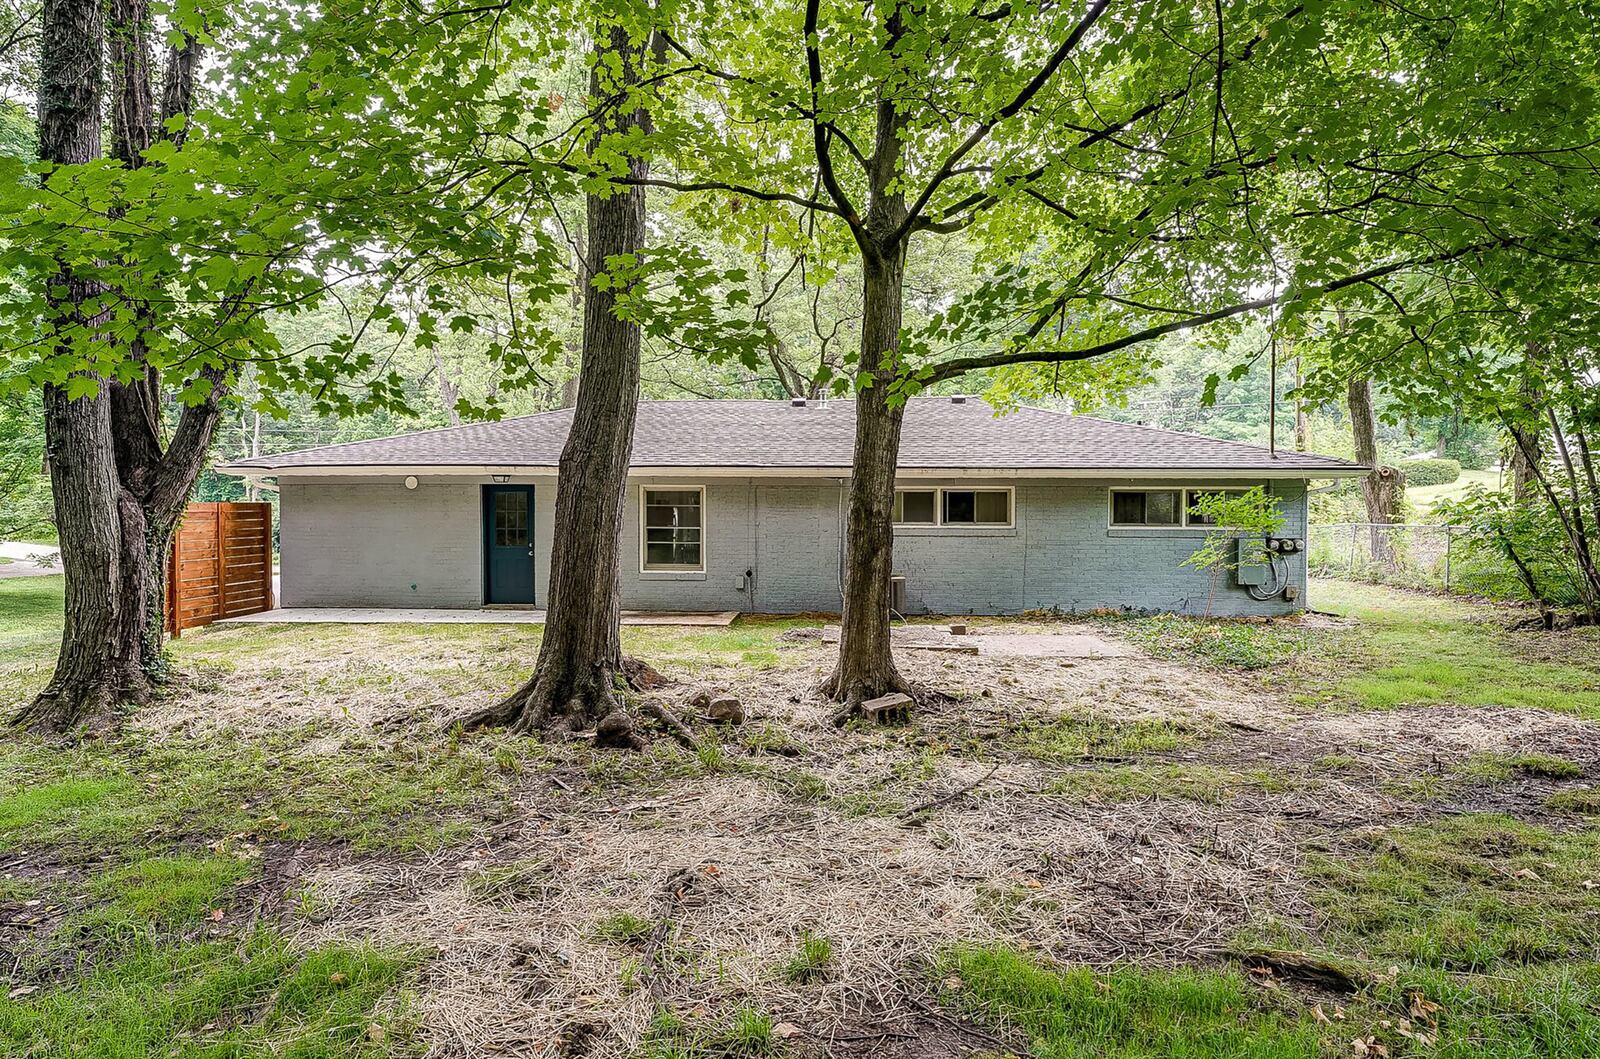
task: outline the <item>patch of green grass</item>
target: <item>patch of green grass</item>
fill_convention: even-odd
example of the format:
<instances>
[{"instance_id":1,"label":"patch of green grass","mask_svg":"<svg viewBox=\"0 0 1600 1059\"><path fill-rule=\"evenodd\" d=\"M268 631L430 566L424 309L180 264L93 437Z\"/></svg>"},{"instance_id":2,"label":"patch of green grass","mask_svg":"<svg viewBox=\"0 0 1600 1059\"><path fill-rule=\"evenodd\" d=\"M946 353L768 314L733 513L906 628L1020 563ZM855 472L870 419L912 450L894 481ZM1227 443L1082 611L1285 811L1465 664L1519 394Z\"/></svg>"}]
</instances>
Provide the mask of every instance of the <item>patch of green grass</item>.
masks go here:
<instances>
[{"instance_id":1,"label":"patch of green grass","mask_svg":"<svg viewBox=\"0 0 1600 1059\"><path fill-rule=\"evenodd\" d=\"M1600 1052L1600 967L1592 964L1552 970L1510 969L1491 978L1461 978L1441 971L1413 970L1376 978L1367 991L1343 1001L1340 1021L1319 1022L1307 1001L1288 990L1260 987L1235 970L1216 968L1145 969L1131 966L1100 973L1083 967L1061 968L1004 948L966 946L946 951L937 965L948 999L967 1014L1016 1037L1036 1059L1314 1059L1352 1055L1433 1056L1442 1059L1589 1059ZM1419 1016L1413 1006L1420 1000L1440 1006ZM1355 1051L1355 1039L1384 1050ZM1436 1041L1426 1045L1417 1038L1419 1031Z\"/></svg>"},{"instance_id":2,"label":"patch of green grass","mask_svg":"<svg viewBox=\"0 0 1600 1059\"><path fill-rule=\"evenodd\" d=\"M1468 603L1365 584L1320 580L1312 590L1317 607L1360 619L1358 636L1329 642L1329 658L1343 674L1335 674L1334 691L1359 706L1378 709L1437 704L1539 708L1600 720L1600 661L1597 657L1591 667L1538 660L1519 650L1516 638L1497 622L1496 613Z\"/></svg>"},{"instance_id":3,"label":"patch of green grass","mask_svg":"<svg viewBox=\"0 0 1600 1059\"><path fill-rule=\"evenodd\" d=\"M149 930L171 930L198 922L226 903L225 894L250 874L250 865L236 858L211 855L176 854L149 858L127 863L94 877L86 891L97 904L74 920L81 931L96 934L125 934Z\"/></svg>"},{"instance_id":4,"label":"patch of green grass","mask_svg":"<svg viewBox=\"0 0 1600 1059\"><path fill-rule=\"evenodd\" d=\"M8 704L20 705L25 697L42 687L60 640L64 609L64 575L0 579L0 709L9 709Z\"/></svg>"},{"instance_id":5,"label":"patch of green grass","mask_svg":"<svg viewBox=\"0 0 1600 1059\"><path fill-rule=\"evenodd\" d=\"M1452 482L1433 486L1408 486L1405 491L1406 499L1416 508L1419 521L1427 521L1425 517L1440 500L1455 500L1464 497L1470 488L1477 487L1492 492L1498 491L1501 484L1501 472L1494 470L1477 470L1463 469L1459 478Z\"/></svg>"},{"instance_id":6,"label":"patch of green grass","mask_svg":"<svg viewBox=\"0 0 1600 1059\"><path fill-rule=\"evenodd\" d=\"M0 744L0 820L0 851L31 844L58 846L82 852L110 852L159 847L177 835L244 836L251 841L323 839L346 840L361 848L413 849L438 847L460 838L467 830L466 815L505 788L489 743L421 741L397 747L353 747L332 755L305 750L309 733L286 734L247 742L219 736L202 743L147 741L136 734L64 748L24 739Z\"/></svg>"},{"instance_id":7,"label":"patch of green grass","mask_svg":"<svg viewBox=\"0 0 1600 1059\"><path fill-rule=\"evenodd\" d=\"M816 623L799 619L740 621L731 626L679 628L646 626L628 626L623 629L624 646L628 653L650 660L653 665L677 671L699 672L708 669L726 667L763 671L778 667L784 646L779 636L788 629Z\"/></svg>"},{"instance_id":8,"label":"patch of green grass","mask_svg":"<svg viewBox=\"0 0 1600 1059\"><path fill-rule=\"evenodd\" d=\"M771 1017L750 1007L740 1007L727 1021L689 1020L670 1012L660 1012L646 1035L638 1059L745 1059L781 1055L783 1051Z\"/></svg>"},{"instance_id":9,"label":"patch of green grass","mask_svg":"<svg viewBox=\"0 0 1600 1059\"><path fill-rule=\"evenodd\" d=\"M1291 788L1292 782L1289 778L1263 770L1243 772L1203 765L1174 764L1083 769L1067 773L1056 780L1046 789L1048 793L1118 802L1149 798L1168 798L1219 805L1242 791L1282 792Z\"/></svg>"},{"instance_id":10,"label":"patch of green grass","mask_svg":"<svg viewBox=\"0 0 1600 1059\"><path fill-rule=\"evenodd\" d=\"M1360 767L1360 760L1354 756L1341 754L1326 754L1319 757L1312 762L1312 767L1318 771L1339 772L1346 772L1354 770Z\"/></svg>"},{"instance_id":11,"label":"patch of green grass","mask_svg":"<svg viewBox=\"0 0 1600 1059\"><path fill-rule=\"evenodd\" d=\"M61 779L42 783L36 786L18 786L9 794L0 797L0 835L23 833L42 826L48 827L93 811L96 806L108 799L127 793L134 786L128 777L119 776L115 778Z\"/></svg>"},{"instance_id":12,"label":"patch of green grass","mask_svg":"<svg viewBox=\"0 0 1600 1059\"><path fill-rule=\"evenodd\" d=\"M1558 792L1549 796L1545 801L1545 805L1552 810L1580 815L1600 816L1600 786Z\"/></svg>"},{"instance_id":13,"label":"patch of green grass","mask_svg":"<svg viewBox=\"0 0 1600 1059\"><path fill-rule=\"evenodd\" d=\"M1394 1022L1408 1013L1410 997L1417 993L1440 1005L1435 1045L1423 1048L1388 1031L1391 1054L1432 1056L1441 1059L1589 1059L1600 1054L1600 965L1582 964L1547 968L1506 968L1492 977L1460 977L1443 972L1412 969L1376 988L1374 1000L1383 1005L1369 1017Z\"/></svg>"},{"instance_id":14,"label":"patch of green grass","mask_svg":"<svg viewBox=\"0 0 1600 1059\"><path fill-rule=\"evenodd\" d=\"M1590 889L1600 857L1600 831L1552 832L1496 815L1473 815L1371 833L1360 849L1331 851L1307 857L1304 870L1313 883L1312 900L1328 919L1322 938L1337 948L1379 961L1397 959L1451 971L1492 972L1501 967L1567 959L1600 960L1600 889Z\"/></svg>"},{"instance_id":15,"label":"patch of green grass","mask_svg":"<svg viewBox=\"0 0 1600 1059\"><path fill-rule=\"evenodd\" d=\"M1319 1030L1307 1015L1280 1007L1283 999L1254 987L1238 972L1194 969L1163 971L1128 967L1102 973L1081 967L1059 969L1001 947L958 947L943 954L938 971L948 984L957 986L951 999L966 1013L1024 1039L1028 1053L1040 1059L1317 1059L1322 1054Z\"/></svg>"},{"instance_id":16,"label":"patch of green grass","mask_svg":"<svg viewBox=\"0 0 1600 1059\"><path fill-rule=\"evenodd\" d=\"M788 757L800 756L805 748L787 730L768 721L744 726L740 734L741 741L746 750L753 753L762 753Z\"/></svg>"},{"instance_id":17,"label":"patch of green grass","mask_svg":"<svg viewBox=\"0 0 1600 1059\"><path fill-rule=\"evenodd\" d=\"M388 1008L387 998L397 986L413 958L360 947L330 946L303 952L271 931L260 930L247 937L167 946L147 939L121 947L114 958L87 965L79 976L11 998L0 992L0 1053L27 1056L68 1056L98 1059L171 1055L220 1057L269 1055L308 1059L375 1059L413 1054L407 1022Z\"/></svg>"},{"instance_id":18,"label":"patch of green grass","mask_svg":"<svg viewBox=\"0 0 1600 1059\"><path fill-rule=\"evenodd\" d=\"M620 911L601 918L592 925L591 932L598 940L611 944L626 945L638 944L647 939L654 929L654 925L649 921L629 911Z\"/></svg>"},{"instance_id":19,"label":"patch of green grass","mask_svg":"<svg viewBox=\"0 0 1600 1059\"><path fill-rule=\"evenodd\" d=\"M799 949L783 966L782 973L787 980L803 984L823 978L833 955L833 946L831 941L825 937L805 930L801 936Z\"/></svg>"},{"instance_id":20,"label":"patch of green grass","mask_svg":"<svg viewBox=\"0 0 1600 1059\"><path fill-rule=\"evenodd\" d=\"M1142 618L1116 619L1116 627L1135 643L1155 656L1191 659L1212 667L1237 670L1260 670L1288 661L1305 651L1310 641L1307 631L1290 625L1227 620L1201 619L1168 614Z\"/></svg>"},{"instance_id":21,"label":"patch of green grass","mask_svg":"<svg viewBox=\"0 0 1600 1059\"><path fill-rule=\"evenodd\" d=\"M1509 763L1515 772L1525 775L1549 779L1569 779L1583 775L1584 768L1574 761L1554 755L1540 754L1525 754L1514 756Z\"/></svg>"},{"instance_id":22,"label":"patch of green grass","mask_svg":"<svg viewBox=\"0 0 1600 1059\"><path fill-rule=\"evenodd\" d=\"M1491 753L1482 753L1471 756L1457 772L1467 777L1487 781L1505 781L1516 775L1548 779L1570 779L1583 775L1583 766L1568 759L1553 755L1541 754L1510 755Z\"/></svg>"},{"instance_id":23,"label":"patch of green grass","mask_svg":"<svg viewBox=\"0 0 1600 1059\"><path fill-rule=\"evenodd\" d=\"M1072 762L1090 759L1118 759L1176 750L1192 744L1198 733L1181 722L1151 719L1120 721L1084 714L1068 714L1041 721L1029 720L1016 726L1003 742L1036 758L1058 762Z\"/></svg>"},{"instance_id":24,"label":"patch of green grass","mask_svg":"<svg viewBox=\"0 0 1600 1059\"><path fill-rule=\"evenodd\" d=\"M854 790L838 790L825 778L805 768L774 768L764 765L746 764L741 771L760 780L794 800L827 807L846 816L856 817L887 816L901 812L906 808L904 800L889 791L881 784Z\"/></svg>"}]
</instances>

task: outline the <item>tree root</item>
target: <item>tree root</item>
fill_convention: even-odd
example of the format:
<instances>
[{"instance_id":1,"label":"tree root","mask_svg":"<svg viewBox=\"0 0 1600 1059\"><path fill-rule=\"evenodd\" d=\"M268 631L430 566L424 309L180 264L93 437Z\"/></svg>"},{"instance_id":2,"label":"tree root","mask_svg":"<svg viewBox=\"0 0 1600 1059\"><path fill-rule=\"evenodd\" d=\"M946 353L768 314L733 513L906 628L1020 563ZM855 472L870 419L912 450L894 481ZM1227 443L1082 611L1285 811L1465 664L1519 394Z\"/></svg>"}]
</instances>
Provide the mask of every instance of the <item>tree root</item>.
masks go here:
<instances>
[{"instance_id":1,"label":"tree root","mask_svg":"<svg viewBox=\"0 0 1600 1059\"><path fill-rule=\"evenodd\" d=\"M701 748L700 744L690 729L663 704L655 699L645 698L640 703L641 710L661 724L673 738L686 748L697 753Z\"/></svg>"},{"instance_id":2,"label":"tree root","mask_svg":"<svg viewBox=\"0 0 1600 1059\"><path fill-rule=\"evenodd\" d=\"M1510 631L1526 631L1530 630L1549 631L1564 631L1569 629L1600 624L1594 615L1582 612L1572 612L1564 613L1548 608L1542 608L1538 614L1513 622L1509 627Z\"/></svg>"},{"instance_id":3,"label":"tree root","mask_svg":"<svg viewBox=\"0 0 1600 1059\"><path fill-rule=\"evenodd\" d=\"M148 704L152 696L152 688L146 683L129 685L106 681L90 682L54 682L14 715L9 722L11 728L41 735L56 736L81 734L98 735L114 732L121 724L129 709Z\"/></svg>"},{"instance_id":4,"label":"tree root","mask_svg":"<svg viewBox=\"0 0 1600 1059\"><path fill-rule=\"evenodd\" d=\"M672 685L674 681L638 658L624 655L619 672L601 671L570 683L568 694L563 697L553 687L558 683L537 672L527 683L499 701L451 719L445 729L476 730L502 726L508 733L569 739L592 725L595 748L643 750L648 744L617 692L617 685L643 693ZM677 741L696 752L701 748L690 729L663 705L647 697L640 702L640 711L659 723Z\"/></svg>"}]
</instances>

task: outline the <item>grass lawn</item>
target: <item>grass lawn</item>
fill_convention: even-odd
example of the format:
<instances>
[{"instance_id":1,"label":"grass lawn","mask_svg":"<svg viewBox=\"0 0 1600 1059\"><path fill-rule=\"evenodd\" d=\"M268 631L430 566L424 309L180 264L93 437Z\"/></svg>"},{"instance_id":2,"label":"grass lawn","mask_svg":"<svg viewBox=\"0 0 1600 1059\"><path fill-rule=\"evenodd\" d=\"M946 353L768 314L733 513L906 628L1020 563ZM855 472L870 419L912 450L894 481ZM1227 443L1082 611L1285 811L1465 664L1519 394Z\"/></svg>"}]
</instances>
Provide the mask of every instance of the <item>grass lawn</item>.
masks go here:
<instances>
[{"instance_id":1,"label":"grass lawn","mask_svg":"<svg viewBox=\"0 0 1600 1059\"><path fill-rule=\"evenodd\" d=\"M1428 521L1428 516L1434 506L1441 501L1460 499L1472 489L1477 488L1491 492L1497 491L1501 486L1501 472L1495 469L1483 470L1463 469L1460 476L1455 482L1434 486L1411 486L1406 489L1406 498L1414 506L1419 521Z\"/></svg>"},{"instance_id":2,"label":"grass lawn","mask_svg":"<svg viewBox=\"0 0 1600 1059\"><path fill-rule=\"evenodd\" d=\"M1360 620L1363 634L1352 639L1353 650L1339 651L1334 668L1348 671L1335 690L1364 707L1379 708L1425 704L1500 705L1556 710L1600 720L1600 630L1589 629L1554 635L1506 632L1505 613L1450 598L1345 582L1328 582L1316 585L1315 606Z\"/></svg>"},{"instance_id":3,"label":"grass lawn","mask_svg":"<svg viewBox=\"0 0 1600 1059\"><path fill-rule=\"evenodd\" d=\"M1064 1059L1319 1059L1340 1056L1577 1059L1600 1054L1600 642L1591 633L1509 633L1505 610L1371 586L1319 583L1312 603L1341 619L1265 625L1163 618L1015 624L1119 637L1146 651L1145 658L1055 659L904 653L908 676L954 695L900 727L835 729L808 691L829 664L824 645L787 634L804 620L746 620L726 629L627 628L626 648L686 683L735 693L751 717L740 729L697 724L698 754L663 739L641 755L454 730L449 719L523 679L538 647L538 626L232 626L193 631L171 646L179 682L113 737L71 746L21 737L0 740L0 1054L35 1057L532 1055L743 1056L1026 1054ZM0 706L9 711L44 683L60 636L60 577L0 580Z\"/></svg>"}]
</instances>

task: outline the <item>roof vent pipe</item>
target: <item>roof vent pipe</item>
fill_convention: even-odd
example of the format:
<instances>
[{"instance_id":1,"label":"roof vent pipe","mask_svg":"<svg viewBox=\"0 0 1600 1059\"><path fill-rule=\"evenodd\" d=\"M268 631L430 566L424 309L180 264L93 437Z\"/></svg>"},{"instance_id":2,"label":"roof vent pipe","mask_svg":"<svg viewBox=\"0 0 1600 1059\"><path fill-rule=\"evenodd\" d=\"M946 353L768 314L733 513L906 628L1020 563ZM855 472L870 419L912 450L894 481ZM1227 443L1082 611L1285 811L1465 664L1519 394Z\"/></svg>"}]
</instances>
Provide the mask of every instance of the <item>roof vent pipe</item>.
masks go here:
<instances>
[{"instance_id":1,"label":"roof vent pipe","mask_svg":"<svg viewBox=\"0 0 1600 1059\"><path fill-rule=\"evenodd\" d=\"M964 395L955 395L950 398L951 404L960 405L967 403L967 397Z\"/></svg>"},{"instance_id":2,"label":"roof vent pipe","mask_svg":"<svg viewBox=\"0 0 1600 1059\"><path fill-rule=\"evenodd\" d=\"M790 401L791 407L805 407L807 404L807 399L803 397L793 397Z\"/></svg>"}]
</instances>

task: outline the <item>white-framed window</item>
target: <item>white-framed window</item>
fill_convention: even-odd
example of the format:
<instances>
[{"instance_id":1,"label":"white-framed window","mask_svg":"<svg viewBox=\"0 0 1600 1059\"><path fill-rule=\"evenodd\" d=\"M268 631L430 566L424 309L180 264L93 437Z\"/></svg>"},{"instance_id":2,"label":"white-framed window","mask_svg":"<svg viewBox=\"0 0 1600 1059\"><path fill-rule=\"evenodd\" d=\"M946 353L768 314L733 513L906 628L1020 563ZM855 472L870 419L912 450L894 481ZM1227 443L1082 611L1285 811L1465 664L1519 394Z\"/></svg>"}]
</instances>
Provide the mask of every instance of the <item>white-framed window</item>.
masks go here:
<instances>
[{"instance_id":1,"label":"white-framed window","mask_svg":"<svg viewBox=\"0 0 1600 1059\"><path fill-rule=\"evenodd\" d=\"M640 503L640 570L648 572L703 572L705 568L705 490L703 486L648 486L641 486Z\"/></svg>"},{"instance_id":2,"label":"white-framed window","mask_svg":"<svg viewBox=\"0 0 1600 1059\"><path fill-rule=\"evenodd\" d=\"M1194 510L1197 496L1219 494L1237 496L1249 491L1244 488L1217 486L1208 486L1184 489L1165 487L1143 489L1115 488L1109 490L1109 526L1113 528L1164 528L1209 527L1212 522Z\"/></svg>"},{"instance_id":3,"label":"white-framed window","mask_svg":"<svg viewBox=\"0 0 1600 1059\"><path fill-rule=\"evenodd\" d=\"M909 488L896 489L893 517L896 526L1003 528L1012 528L1014 524L1014 490L1010 487L982 487L968 488L946 487Z\"/></svg>"},{"instance_id":4,"label":"white-framed window","mask_svg":"<svg viewBox=\"0 0 1600 1059\"><path fill-rule=\"evenodd\" d=\"M893 520L896 525L937 525L938 497L938 489L896 489L893 513Z\"/></svg>"}]
</instances>

